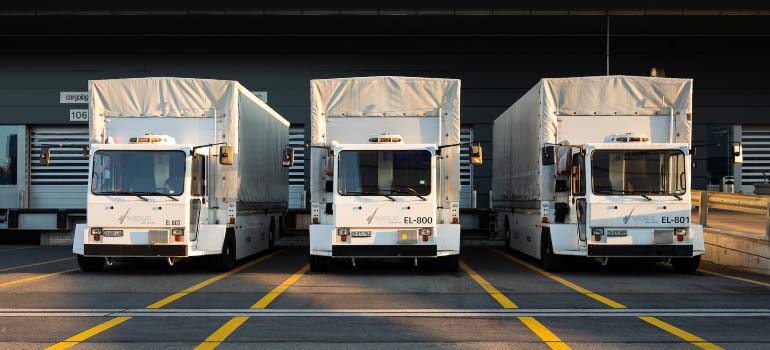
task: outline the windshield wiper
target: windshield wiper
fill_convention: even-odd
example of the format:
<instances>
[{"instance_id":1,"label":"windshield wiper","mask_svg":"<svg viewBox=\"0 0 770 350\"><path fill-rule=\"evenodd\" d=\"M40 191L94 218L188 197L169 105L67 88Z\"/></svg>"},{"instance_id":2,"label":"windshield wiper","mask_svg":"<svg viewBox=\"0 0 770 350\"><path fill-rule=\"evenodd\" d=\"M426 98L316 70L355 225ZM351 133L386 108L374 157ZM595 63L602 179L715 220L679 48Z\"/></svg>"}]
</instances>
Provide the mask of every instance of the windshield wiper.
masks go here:
<instances>
[{"instance_id":1,"label":"windshield wiper","mask_svg":"<svg viewBox=\"0 0 770 350\"><path fill-rule=\"evenodd\" d=\"M101 192L98 194L111 195L132 195L137 197L143 200L144 201L148 201L148 199L142 196L143 193L139 193L139 194L133 192L129 192L122 191L118 192Z\"/></svg>"},{"instance_id":2,"label":"windshield wiper","mask_svg":"<svg viewBox=\"0 0 770 350\"><path fill-rule=\"evenodd\" d=\"M352 194L371 195L382 196L387 198L391 200L392 201L397 201L393 197L383 193L367 191L345 191L344 194Z\"/></svg>"},{"instance_id":3,"label":"windshield wiper","mask_svg":"<svg viewBox=\"0 0 770 350\"><path fill-rule=\"evenodd\" d=\"M406 187L408 188L404 188L404 190L396 189L391 189L391 192L401 193L412 194L417 197L424 201L428 200L427 199L421 195L419 195L417 191L415 189Z\"/></svg>"},{"instance_id":4,"label":"windshield wiper","mask_svg":"<svg viewBox=\"0 0 770 350\"><path fill-rule=\"evenodd\" d=\"M610 192L607 194L616 193L625 194L638 195L644 198L649 201L653 199L648 196L640 192L624 190L612 189L606 189L604 190L599 190L599 193L605 193Z\"/></svg>"},{"instance_id":5,"label":"windshield wiper","mask_svg":"<svg viewBox=\"0 0 770 350\"><path fill-rule=\"evenodd\" d=\"M164 196L175 201L178 201L178 199L168 194L157 192L138 192L143 195L156 196Z\"/></svg>"},{"instance_id":6,"label":"windshield wiper","mask_svg":"<svg viewBox=\"0 0 770 350\"><path fill-rule=\"evenodd\" d=\"M661 190L657 190L659 191L649 192L652 193L668 195L672 196L676 198L680 201L683 200L680 194L675 193L671 193Z\"/></svg>"}]
</instances>

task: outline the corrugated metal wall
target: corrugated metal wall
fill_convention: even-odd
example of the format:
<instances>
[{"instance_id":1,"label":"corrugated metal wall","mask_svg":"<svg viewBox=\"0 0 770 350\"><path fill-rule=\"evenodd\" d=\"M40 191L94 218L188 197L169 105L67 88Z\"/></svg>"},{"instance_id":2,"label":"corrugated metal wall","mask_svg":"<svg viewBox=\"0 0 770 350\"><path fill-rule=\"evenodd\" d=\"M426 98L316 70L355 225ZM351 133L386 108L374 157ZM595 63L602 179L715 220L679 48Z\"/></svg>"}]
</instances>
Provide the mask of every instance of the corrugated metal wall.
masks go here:
<instances>
[{"instance_id":1,"label":"corrugated metal wall","mask_svg":"<svg viewBox=\"0 0 770 350\"><path fill-rule=\"evenodd\" d=\"M550 34L528 36L516 16L504 19L515 25L517 33L487 31L482 35L460 35L458 28L446 29L454 35L388 35L368 36L344 35L309 37L305 36L223 35L211 37L71 37L66 40L44 37L0 38L0 124L69 124L69 109L84 106L59 104L59 91L85 91L88 79L152 76L181 76L238 80L251 90L268 92L268 103L294 124L307 124L309 110L309 79L351 76L392 75L462 78L462 123L472 129L473 139L484 146L485 165L473 169L472 177L479 207L486 207L491 183L492 121L542 77L602 75L606 72L606 44L601 19L590 19L594 35L581 26L580 35L571 36L577 19L548 24ZM679 27L669 26L663 29L653 25L659 21L652 17L635 33L611 37L611 74L647 75L651 67L663 67L669 76L695 78L694 143L708 143L706 126L713 124L762 124L770 113L769 67L766 58L770 52L770 36L687 34L692 27L685 22ZM698 150L693 187L705 188L708 152ZM697 19L698 28L709 28L707 19ZM531 33L543 33L542 28L532 27ZM559 20L545 15L541 21ZM414 17L412 21L425 21L424 17ZM638 19L630 18L623 21L635 23Z\"/></svg>"}]
</instances>

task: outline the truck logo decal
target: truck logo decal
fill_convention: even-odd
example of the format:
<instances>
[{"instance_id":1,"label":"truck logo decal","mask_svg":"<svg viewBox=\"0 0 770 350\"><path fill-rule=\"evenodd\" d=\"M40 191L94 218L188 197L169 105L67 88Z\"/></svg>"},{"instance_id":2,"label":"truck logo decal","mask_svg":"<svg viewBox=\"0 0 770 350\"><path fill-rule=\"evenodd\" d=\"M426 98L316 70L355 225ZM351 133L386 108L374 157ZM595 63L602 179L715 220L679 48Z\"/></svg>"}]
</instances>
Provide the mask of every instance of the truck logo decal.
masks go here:
<instances>
[{"instance_id":1,"label":"truck logo decal","mask_svg":"<svg viewBox=\"0 0 770 350\"><path fill-rule=\"evenodd\" d=\"M378 208L376 208L374 212L369 216L366 218L367 224L371 224L377 211L380 209Z\"/></svg>"},{"instance_id":2,"label":"truck logo decal","mask_svg":"<svg viewBox=\"0 0 770 350\"><path fill-rule=\"evenodd\" d=\"M120 215L119 220L120 224L123 224L131 208L129 207L125 213L121 216Z\"/></svg>"},{"instance_id":3,"label":"truck logo decal","mask_svg":"<svg viewBox=\"0 0 770 350\"><path fill-rule=\"evenodd\" d=\"M634 212L635 208L632 208L632 209L627 215L623 217L623 223L626 224L627 224L630 219L633 212Z\"/></svg>"}]
</instances>

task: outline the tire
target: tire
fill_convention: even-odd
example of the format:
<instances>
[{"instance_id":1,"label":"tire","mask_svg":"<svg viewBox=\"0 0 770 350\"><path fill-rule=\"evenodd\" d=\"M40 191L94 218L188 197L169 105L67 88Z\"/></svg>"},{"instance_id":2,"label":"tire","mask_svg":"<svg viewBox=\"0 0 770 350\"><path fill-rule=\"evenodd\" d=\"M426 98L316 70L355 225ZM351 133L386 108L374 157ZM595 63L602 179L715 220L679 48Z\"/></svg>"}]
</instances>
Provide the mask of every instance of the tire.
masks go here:
<instances>
[{"instance_id":1,"label":"tire","mask_svg":"<svg viewBox=\"0 0 770 350\"><path fill-rule=\"evenodd\" d=\"M701 260L701 255L688 258L674 258L671 262L674 269L677 273L691 273L695 272L698 268Z\"/></svg>"},{"instance_id":2,"label":"tire","mask_svg":"<svg viewBox=\"0 0 770 350\"><path fill-rule=\"evenodd\" d=\"M564 267L564 258L555 254L554 254L551 241L549 234L544 232L541 240L540 253L540 258L542 267L547 271L552 272L561 271Z\"/></svg>"},{"instance_id":3,"label":"tire","mask_svg":"<svg viewBox=\"0 0 770 350\"><path fill-rule=\"evenodd\" d=\"M275 235L276 229L275 222L274 218L271 217L269 228L268 237L268 249L272 249L271 250L275 248Z\"/></svg>"},{"instance_id":4,"label":"tire","mask_svg":"<svg viewBox=\"0 0 770 350\"><path fill-rule=\"evenodd\" d=\"M460 269L459 265L460 261L460 254L456 255L452 255L448 256L438 257L436 262L438 263L437 266L438 270L445 272L458 272Z\"/></svg>"},{"instance_id":5,"label":"tire","mask_svg":"<svg viewBox=\"0 0 770 350\"><path fill-rule=\"evenodd\" d=\"M310 271L315 272L326 272L332 269L332 263L331 258L325 256L309 255L308 258Z\"/></svg>"},{"instance_id":6,"label":"tire","mask_svg":"<svg viewBox=\"0 0 770 350\"><path fill-rule=\"evenodd\" d=\"M504 222L504 237L507 250L508 249L510 249L512 245L511 242L511 231L509 222L509 218L506 214Z\"/></svg>"},{"instance_id":7,"label":"tire","mask_svg":"<svg viewBox=\"0 0 770 350\"><path fill-rule=\"evenodd\" d=\"M213 267L216 271L223 272L229 271L233 269L235 265L236 259L236 244L233 233L228 232L223 243L222 252L218 255L214 256L214 260Z\"/></svg>"},{"instance_id":8,"label":"tire","mask_svg":"<svg viewBox=\"0 0 770 350\"><path fill-rule=\"evenodd\" d=\"M100 257L86 257L82 255L77 255L77 261L79 266L82 271L87 272L95 272L102 271L104 267L105 263L105 259Z\"/></svg>"}]
</instances>

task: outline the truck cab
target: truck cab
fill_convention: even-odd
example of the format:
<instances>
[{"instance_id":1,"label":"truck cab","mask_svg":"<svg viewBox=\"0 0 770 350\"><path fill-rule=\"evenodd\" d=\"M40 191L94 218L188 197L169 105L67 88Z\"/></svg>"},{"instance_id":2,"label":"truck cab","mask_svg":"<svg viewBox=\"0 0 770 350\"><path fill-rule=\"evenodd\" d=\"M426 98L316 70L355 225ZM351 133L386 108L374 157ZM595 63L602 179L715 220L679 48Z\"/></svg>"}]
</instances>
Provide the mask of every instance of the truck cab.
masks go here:
<instances>
[{"instance_id":1,"label":"truck cab","mask_svg":"<svg viewBox=\"0 0 770 350\"><path fill-rule=\"evenodd\" d=\"M575 146L565 146L569 151L562 150L558 155L570 158L558 161L556 182L568 182L568 186L554 186L566 191L554 193L556 199L552 208L543 207L544 222L548 222L554 253L562 255L582 255L605 261L611 257L640 257L670 259L677 270L697 270L700 255L704 253L704 245L702 227L691 223L691 206L689 185L691 157L689 145L678 143L649 143L649 138L642 135L620 134L608 137L605 143L591 143ZM559 172L566 166L569 171Z\"/></svg>"},{"instance_id":2,"label":"truck cab","mask_svg":"<svg viewBox=\"0 0 770 350\"><path fill-rule=\"evenodd\" d=\"M424 261L438 258L451 269L453 264L457 265L459 255L459 209L456 205L451 208L439 208L439 191L441 178L438 174L440 149L435 144L404 144L399 135L380 135L370 138L370 144L334 144L329 150L326 170L328 203L324 209L317 203L313 203L311 211L310 253L311 269L322 270L328 266L330 258L349 258L355 263L355 258L405 258Z\"/></svg>"},{"instance_id":3,"label":"truck cab","mask_svg":"<svg viewBox=\"0 0 770 350\"><path fill-rule=\"evenodd\" d=\"M220 254L223 247L215 242L209 242L205 231L218 217L209 210L207 179L210 175L208 163L210 146L203 147L175 143L173 138L165 135L145 135L132 138L129 144L92 144L90 153L89 191L87 195L87 225L78 225L73 250L82 269L87 271L98 270L117 257L140 257L165 258L171 263L177 260L207 254ZM235 213L228 213L231 218Z\"/></svg>"}]
</instances>

